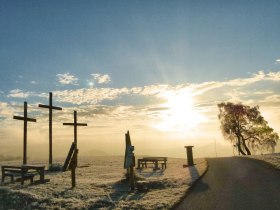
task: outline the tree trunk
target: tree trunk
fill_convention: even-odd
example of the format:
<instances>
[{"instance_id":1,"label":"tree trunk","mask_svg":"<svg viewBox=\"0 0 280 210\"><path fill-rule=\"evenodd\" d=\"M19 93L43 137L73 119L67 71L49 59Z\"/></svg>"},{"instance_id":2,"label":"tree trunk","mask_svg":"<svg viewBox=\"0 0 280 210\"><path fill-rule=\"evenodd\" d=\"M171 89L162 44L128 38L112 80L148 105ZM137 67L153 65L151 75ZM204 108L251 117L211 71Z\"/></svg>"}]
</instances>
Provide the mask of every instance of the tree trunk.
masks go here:
<instances>
[{"instance_id":1,"label":"tree trunk","mask_svg":"<svg viewBox=\"0 0 280 210\"><path fill-rule=\"evenodd\" d=\"M246 155L246 153L242 150L241 146L240 137L237 137L238 141L237 144L238 150L242 155Z\"/></svg>"},{"instance_id":2,"label":"tree trunk","mask_svg":"<svg viewBox=\"0 0 280 210\"><path fill-rule=\"evenodd\" d=\"M249 149L246 144L245 140L242 138L242 143L247 153L247 155L251 155L251 153Z\"/></svg>"}]
</instances>

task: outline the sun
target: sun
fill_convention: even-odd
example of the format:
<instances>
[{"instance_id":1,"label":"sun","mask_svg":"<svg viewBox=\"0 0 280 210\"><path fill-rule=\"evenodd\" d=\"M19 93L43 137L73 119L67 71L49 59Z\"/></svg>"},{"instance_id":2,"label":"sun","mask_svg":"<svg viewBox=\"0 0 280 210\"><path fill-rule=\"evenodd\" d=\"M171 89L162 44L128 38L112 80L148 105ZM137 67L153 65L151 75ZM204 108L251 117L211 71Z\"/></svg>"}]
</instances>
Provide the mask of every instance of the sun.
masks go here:
<instances>
[{"instance_id":1,"label":"sun","mask_svg":"<svg viewBox=\"0 0 280 210\"><path fill-rule=\"evenodd\" d=\"M93 88L94 84L94 82L90 81L89 80L88 85L90 88Z\"/></svg>"},{"instance_id":2,"label":"sun","mask_svg":"<svg viewBox=\"0 0 280 210\"><path fill-rule=\"evenodd\" d=\"M164 98L166 98L167 102L161 106L166 107L166 110L162 112L161 116L162 120L156 127L160 129L160 130L169 131L185 131L189 129L194 128L200 123L204 121L205 121L205 117L196 109L195 110L194 104L193 97L190 91L182 90L181 91L171 92L164 94Z\"/></svg>"}]
</instances>

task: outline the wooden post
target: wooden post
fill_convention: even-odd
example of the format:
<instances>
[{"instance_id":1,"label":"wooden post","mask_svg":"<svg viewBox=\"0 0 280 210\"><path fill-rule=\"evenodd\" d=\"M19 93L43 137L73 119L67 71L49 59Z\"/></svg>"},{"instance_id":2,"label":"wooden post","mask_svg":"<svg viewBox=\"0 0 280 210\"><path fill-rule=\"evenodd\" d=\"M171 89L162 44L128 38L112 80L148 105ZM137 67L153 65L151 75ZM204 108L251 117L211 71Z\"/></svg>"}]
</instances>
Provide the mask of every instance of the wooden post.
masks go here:
<instances>
[{"instance_id":1,"label":"wooden post","mask_svg":"<svg viewBox=\"0 0 280 210\"><path fill-rule=\"evenodd\" d=\"M125 150L124 167L127 171L127 181L128 179L131 187L131 190L134 190L135 188L135 180L134 173L135 161L135 157L133 152L134 150L134 146L131 145L131 141L129 131L127 131L127 133L125 135L125 140L126 146Z\"/></svg>"},{"instance_id":2,"label":"wooden post","mask_svg":"<svg viewBox=\"0 0 280 210\"><path fill-rule=\"evenodd\" d=\"M129 169L130 168L126 167L126 159L129 152L128 150L131 145L131 141L129 131L129 129L126 134L125 132L125 142L126 146L125 149L124 164L124 168L128 169L127 170L127 175L126 177L128 181L129 178L129 173L130 175Z\"/></svg>"},{"instance_id":3,"label":"wooden post","mask_svg":"<svg viewBox=\"0 0 280 210\"><path fill-rule=\"evenodd\" d=\"M129 178L131 189L132 190L136 189L135 188L135 183L134 170L134 166L130 166L129 169Z\"/></svg>"},{"instance_id":4,"label":"wooden post","mask_svg":"<svg viewBox=\"0 0 280 210\"><path fill-rule=\"evenodd\" d=\"M78 150L75 150L73 157L72 156L73 160L72 158L73 163L71 163L71 179L72 187L73 189L76 185L76 176L77 160L77 156Z\"/></svg>"},{"instance_id":5,"label":"wooden post","mask_svg":"<svg viewBox=\"0 0 280 210\"><path fill-rule=\"evenodd\" d=\"M76 185L76 173L75 172L76 168L72 167L74 168L71 168L71 179L72 187L73 189Z\"/></svg>"},{"instance_id":6,"label":"wooden post","mask_svg":"<svg viewBox=\"0 0 280 210\"><path fill-rule=\"evenodd\" d=\"M187 154L187 160L188 164L187 165L183 165L183 167L193 166L194 164L193 159L193 155L192 150L193 146L185 146Z\"/></svg>"},{"instance_id":7,"label":"wooden post","mask_svg":"<svg viewBox=\"0 0 280 210\"><path fill-rule=\"evenodd\" d=\"M24 121L24 125L23 140L24 141L23 144L23 164L27 164L27 123L28 121L32 122L36 122L36 119L28 118L27 113L27 102L24 102L24 117L18 116L13 116L13 119L19 120L23 120Z\"/></svg>"},{"instance_id":8,"label":"wooden post","mask_svg":"<svg viewBox=\"0 0 280 210\"><path fill-rule=\"evenodd\" d=\"M49 105L45 105L39 104L38 106L42 108L48 108L49 110L49 165L52 165L52 111L53 109L58 110L62 110L62 108L60 107L56 107L52 105L52 92L50 92L49 95Z\"/></svg>"}]
</instances>

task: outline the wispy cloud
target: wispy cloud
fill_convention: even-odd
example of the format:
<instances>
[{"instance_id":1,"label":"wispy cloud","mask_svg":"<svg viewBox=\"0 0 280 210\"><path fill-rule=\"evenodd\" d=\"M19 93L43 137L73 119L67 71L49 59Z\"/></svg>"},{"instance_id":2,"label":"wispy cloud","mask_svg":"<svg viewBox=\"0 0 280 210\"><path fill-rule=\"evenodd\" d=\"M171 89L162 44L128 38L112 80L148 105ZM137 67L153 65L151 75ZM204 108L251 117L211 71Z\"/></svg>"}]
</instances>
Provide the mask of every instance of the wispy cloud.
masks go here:
<instances>
[{"instance_id":1,"label":"wispy cloud","mask_svg":"<svg viewBox=\"0 0 280 210\"><path fill-rule=\"evenodd\" d=\"M4 102L0 102L0 116L3 117L7 118L11 118L11 117L13 114L14 113L13 108L12 109L10 105L9 107L9 104Z\"/></svg>"},{"instance_id":2,"label":"wispy cloud","mask_svg":"<svg viewBox=\"0 0 280 210\"><path fill-rule=\"evenodd\" d=\"M265 73L260 71L247 78L240 78L224 81L213 81L194 84L196 83L191 84L191 83L175 85L159 84L141 87L123 88L85 88L69 90L59 91L54 92L60 102L64 102L77 105L90 104L102 104L102 101L107 100L116 100L120 103L124 104L128 102L120 98L122 96L126 96L126 98L131 98L127 101L133 101L133 97L138 97L137 100L141 103L139 97L145 97L152 103L157 101L151 99L157 99L159 103L161 99L165 99L167 95L174 95L185 92L197 98L198 102L203 104L208 103L209 99L216 102L234 100L232 101L244 100L250 98L259 98L275 94L275 93L272 89L272 85L277 86L276 82L280 81L280 72L273 72ZM261 89L257 87L260 82L275 82L271 84L271 88L267 89ZM21 91L14 91L12 95L20 95Z\"/></svg>"},{"instance_id":3,"label":"wispy cloud","mask_svg":"<svg viewBox=\"0 0 280 210\"><path fill-rule=\"evenodd\" d=\"M198 95L214 89L229 87L243 87L254 84L255 83L265 81L280 81L280 72L272 72L266 73L262 71L258 71L260 72L251 75L251 77L247 78L238 78L230 80L224 81L216 81L206 82L198 84L192 84L192 86L194 93Z\"/></svg>"},{"instance_id":4,"label":"wispy cloud","mask_svg":"<svg viewBox=\"0 0 280 210\"><path fill-rule=\"evenodd\" d=\"M35 81L31 81L30 84L34 84L35 85L39 83Z\"/></svg>"},{"instance_id":5,"label":"wispy cloud","mask_svg":"<svg viewBox=\"0 0 280 210\"><path fill-rule=\"evenodd\" d=\"M104 74L104 75L99 74L95 73L97 74L91 74L92 78L93 76L94 81L95 81L99 84L108 84L111 80L110 76L108 74Z\"/></svg>"},{"instance_id":6,"label":"wispy cloud","mask_svg":"<svg viewBox=\"0 0 280 210\"><path fill-rule=\"evenodd\" d=\"M125 88L117 89L119 88L110 88L90 89L82 88L80 89L73 90L55 91L54 93L60 102L63 102L75 104L79 105L84 104L95 104L99 103L104 100L111 100L115 99L122 94L126 94L129 93L129 89Z\"/></svg>"},{"instance_id":7,"label":"wispy cloud","mask_svg":"<svg viewBox=\"0 0 280 210\"><path fill-rule=\"evenodd\" d=\"M68 72L67 72L63 74L57 74L56 76L58 80L59 83L63 85L78 85L78 78L74 75L72 75Z\"/></svg>"},{"instance_id":8,"label":"wispy cloud","mask_svg":"<svg viewBox=\"0 0 280 210\"><path fill-rule=\"evenodd\" d=\"M280 64L280 58L278 59L276 59L275 63L278 64Z\"/></svg>"},{"instance_id":9,"label":"wispy cloud","mask_svg":"<svg viewBox=\"0 0 280 210\"><path fill-rule=\"evenodd\" d=\"M11 90L7 96L9 98L27 98L33 94L30 92L23 92L23 90L17 89L13 89L15 90Z\"/></svg>"},{"instance_id":10,"label":"wispy cloud","mask_svg":"<svg viewBox=\"0 0 280 210\"><path fill-rule=\"evenodd\" d=\"M67 108L72 109L78 107L85 113L85 117L96 117L102 115L102 120L105 117L109 119L126 118L134 119L135 118L146 120L151 119L155 122L160 121L159 117L165 113L166 119L169 115L170 109L166 104L173 96L186 94L186 98L190 98L193 102L193 110L199 113L203 113L206 109L207 116L212 119L217 113L216 103L229 101L234 102L241 102L249 105L272 106L279 105L280 95L279 90L280 72L271 72L267 73L260 71L246 78L240 78L224 81L212 81L200 83L190 83L174 85L164 84L158 84L139 87L125 88L83 88L68 90L61 90L53 91L56 102L64 104ZM37 103L42 97L47 98L49 94L45 93L25 92L19 89L9 91L7 98L27 98L30 103L35 99Z\"/></svg>"}]
</instances>

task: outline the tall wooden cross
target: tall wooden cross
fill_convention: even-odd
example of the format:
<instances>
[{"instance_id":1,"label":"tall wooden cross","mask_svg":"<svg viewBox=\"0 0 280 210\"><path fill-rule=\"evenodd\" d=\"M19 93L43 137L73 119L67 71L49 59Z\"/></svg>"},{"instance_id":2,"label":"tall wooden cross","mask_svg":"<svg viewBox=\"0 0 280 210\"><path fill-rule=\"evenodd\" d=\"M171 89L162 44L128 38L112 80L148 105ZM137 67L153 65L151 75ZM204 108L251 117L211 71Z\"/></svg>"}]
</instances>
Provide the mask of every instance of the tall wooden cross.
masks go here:
<instances>
[{"instance_id":1,"label":"tall wooden cross","mask_svg":"<svg viewBox=\"0 0 280 210\"><path fill-rule=\"evenodd\" d=\"M67 125L74 126L74 142L76 145L76 149L77 147L77 126L87 126L87 124L85 123L77 123L77 111L74 111L74 123L63 123L63 125Z\"/></svg>"},{"instance_id":2,"label":"tall wooden cross","mask_svg":"<svg viewBox=\"0 0 280 210\"><path fill-rule=\"evenodd\" d=\"M85 123L77 123L77 111L74 111L74 123L63 123L63 125L67 125L74 126L74 143L75 147L73 160L72 159L73 166L71 168L71 173L72 187L75 187L76 183L76 175L75 171L78 163L78 159L77 154L78 154L77 143L77 126L87 126L87 124Z\"/></svg>"},{"instance_id":3,"label":"tall wooden cross","mask_svg":"<svg viewBox=\"0 0 280 210\"><path fill-rule=\"evenodd\" d=\"M24 139L23 148L23 164L27 164L27 123L28 121L32 122L36 122L36 119L28 118L27 113L27 102L24 102L24 117L18 116L13 116L13 119L19 120L23 120L24 122L24 130L23 141Z\"/></svg>"},{"instance_id":4,"label":"tall wooden cross","mask_svg":"<svg viewBox=\"0 0 280 210\"><path fill-rule=\"evenodd\" d=\"M48 108L49 110L49 165L52 165L52 112L53 108L55 110L62 110L62 108L60 107L56 107L52 105L52 92L50 92L49 95L49 105L47 105L39 104L38 106L42 108Z\"/></svg>"}]
</instances>

